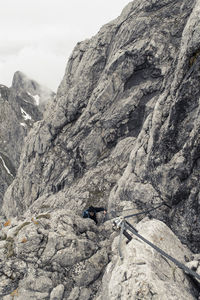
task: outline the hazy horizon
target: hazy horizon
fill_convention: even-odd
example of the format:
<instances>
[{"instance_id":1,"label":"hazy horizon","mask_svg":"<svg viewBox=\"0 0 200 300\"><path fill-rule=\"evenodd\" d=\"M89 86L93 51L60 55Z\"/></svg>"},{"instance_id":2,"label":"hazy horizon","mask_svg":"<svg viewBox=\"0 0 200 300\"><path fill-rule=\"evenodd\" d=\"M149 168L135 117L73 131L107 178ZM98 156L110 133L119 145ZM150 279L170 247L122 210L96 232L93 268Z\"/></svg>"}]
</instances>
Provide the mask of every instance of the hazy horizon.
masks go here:
<instances>
[{"instance_id":1,"label":"hazy horizon","mask_svg":"<svg viewBox=\"0 0 200 300\"><path fill-rule=\"evenodd\" d=\"M74 48L77 43L96 34L103 25L119 16L122 10L130 1L126 0L111 1L99 0L94 1L90 0L81 1L81 0L68 1L64 0L28 0L19 0L15 2L11 0L0 0L1 5L0 16L0 25L3 30L0 37L1 41L0 56L0 84L11 86L13 76L16 71L20 71L24 73L29 77L50 88L55 91L62 80L68 59Z\"/></svg>"}]
</instances>

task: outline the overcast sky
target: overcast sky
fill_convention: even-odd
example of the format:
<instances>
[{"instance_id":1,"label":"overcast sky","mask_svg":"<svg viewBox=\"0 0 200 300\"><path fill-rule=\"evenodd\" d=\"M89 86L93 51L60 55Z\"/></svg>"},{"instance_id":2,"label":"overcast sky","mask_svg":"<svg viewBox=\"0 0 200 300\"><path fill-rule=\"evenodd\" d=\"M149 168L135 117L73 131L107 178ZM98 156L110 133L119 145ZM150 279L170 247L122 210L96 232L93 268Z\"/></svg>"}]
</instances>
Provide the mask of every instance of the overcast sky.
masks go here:
<instances>
[{"instance_id":1,"label":"overcast sky","mask_svg":"<svg viewBox=\"0 0 200 300\"><path fill-rule=\"evenodd\" d=\"M77 42L89 38L97 33L101 26L119 16L122 10L131 0L0 0L0 27L1 31L0 38L0 84L11 85L12 79L14 72L18 70L23 72L30 77L56 91L57 88L63 76L68 58Z\"/></svg>"}]
</instances>

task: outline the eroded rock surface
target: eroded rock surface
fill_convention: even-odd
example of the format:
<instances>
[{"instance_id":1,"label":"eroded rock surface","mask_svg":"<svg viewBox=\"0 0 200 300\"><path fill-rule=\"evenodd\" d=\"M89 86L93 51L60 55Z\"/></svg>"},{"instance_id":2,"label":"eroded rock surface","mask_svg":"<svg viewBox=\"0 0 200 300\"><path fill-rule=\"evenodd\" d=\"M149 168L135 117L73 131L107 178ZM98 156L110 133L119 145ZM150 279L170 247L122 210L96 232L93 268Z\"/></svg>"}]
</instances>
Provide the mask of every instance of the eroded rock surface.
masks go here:
<instances>
[{"instance_id":1,"label":"eroded rock surface","mask_svg":"<svg viewBox=\"0 0 200 300\"><path fill-rule=\"evenodd\" d=\"M14 75L11 88L7 88L5 85L0 85L0 208L2 205L2 201L4 193L15 177L19 164L21 152L24 143L24 139L28 132L35 122L42 119L44 110L45 103L54 97L54 93L48 89L40 85L35 81L30 79L24 74L18 71Z\"/></svg>"},{"instance_id":2,"label":"eroded rock surface","mask_svg":"<svg viewBox=\"0 0 200 300\"><path fill-rule=\"evenodd\" d=\"M198 254L200 250L199 189L200 118L199 114L200 102L200 48L199 44L200 10L200 0L166 0L158 1L136 0L129 3L117 19L102 27L95 37L77 44L68 62L65 75L58 89L56 98L50 102L43 119L35 124L27 137L16 178L5 194L2 212L7 218L23 218L25 222L30 222L15 236L1 243L3 248L5 242L10 256L3 268L7 252L2 252L2 273L3 279L2 294L6 300L10 292L18 293L18 297L34 297L38 299L60 298L67 299L103 299L104 292L108 299L163 299L168 295L168 299L194 299L199 295L182 272L176 269L157 254L136 240L123 247L125 263L120 264L109 250L114 235L109 239L111 228L105 223L101 228L94 225L91 220L80 219L80 212L89 205L106 206L108 210L117 213L128 208L138 212L151 209L164 201L165 205L148 214L165 222L188 248ZM157 221L150 221L155 223L142 222L138 227L148 238L161 246L183 262L184 255L191 255L188 249L184 247L164 224ZM24 262L18 267L19 273L14 272L15 279L11 282L12 267L20 261ZM43 217L38 224L35 217L43 214L50 214L52 219ZM111 260L109 265L102 284L101 277L107 264ZM124 274L130 260L131 265L128 276ZM178 246L176 253L171 252L176 242ZM197 272L200 265L192 260ZM137 258L140 262L142 253L142 264L137 264ZM148 225L152 227L152 232L148 232ZM138 216L134 221L141 220L142 216ZM9 228L9 235L15 229ZM130 286L136 287L131 292ZM59 236L62 231L65 237ZM136 256L132 257L132 250ZM110 286L107 281L110 277Z\"/></svg>"},{"instance_id":3,"label":"eroded rock surface","mask_svg":"<svg viewBox=\"0 0 200 300\"><path fill-rule=\"evenodd\" d=\"M137 238L133 238L127 245L124 241L121 245L123 256L123 261L120 261L118 250L118 239L117 237L113 245L113 251L115 255L107 267L102 282L103 282L101 294L97 299L99 300L130 299L153 299L157 300L180 299L197 299L198 293L195 293L189 280L185 278L185 274L171 262L162 256L148 245ZM138 233L163 250L180 261L185 264L185 257L191 260L191 255L190 250L186 249L168 227L163 223L157 220L151 220L145 219L136 226Z\"/></svg>"},{"instance_id":4,"label":"eroded rock surface","mask_svg":"<svg viewBox=\"0 0 200 300\"><path fill-rule=\"evenodd\" d=\"M119 238L117 233L112 230L111 222L107 222L97 227L91 219L82 219L68 210L56 210L58 211L37 215L27 216L22 220L11 219L4 223L1 231L0 250L0 296L2 300L20 299L49 299L66 300L75 299L79 300L92 299L101 300L124 299L196 299L198 294L193 287L189 278L171 262L164 258L149 246L133 236L132 240L127 245L125 237L122 241L121 248L123 256L123 261L120 260L118 249ZM188 248L184 246L166 225L160 221L146 219L137 224L137 229L140 234L169 254L185 264L185 260L190 261L186 264L191 268L197 270L199 266L199 257L194 257Z\"/></svg>"},{"instance_id":5,"label":"eroded rock surface","mask_svg":"<svg viewBox=\"0 0 200 300\"><path fill-rule=\"evenodd\" d=\"M101 28L98 34L91 39L77 44L69 60L64 78L59 87L56 100L52 102L45 114L44 120L36 124L28 137L22 156L22 161L15 181L8 190L4 200L3 212L7 215L21 214L35 201L59 192L60 202L56 201L56 207L74 207L79 212L89 202L107 205L109 197L109 207L120 209L120 200L132 202L136 208L140 208L165 201L172 206L170 213L164 209L160 211L160 219L168 221L184 242L189 243L193 250L198 251L199 239L198 205L199 186L199 165L198 161L199 145L199 68L198 50L199 1L162 1L162 6L156 1L151 4L147 1L138 1L129 2L119 18ZM116 148L120 154L117 163L111 156ZM128 166L123 176L123 170ZM130 152L130 160L127 166Z\"/></svg>"},{"instance_id":6,"label":"eroded rock surface","mask_svg":"<svg viewBox=\"0 0 200 300\"><path fill-rule=\"evenodd\" d=\"M10 299L16 292L15 299L68 299L70 293L77 289L83 291L84 287L89 296L96 293L100 285L100 281L103 271L109 260L111 237L109 244L106 238L116 235L109 224L97 227L93 221L89 219L83 219L72 213L72 211L62 210L58 210L54 212L37 215L28 216L20 221L13 219L9 220L2 225L0 247L0 293L1 299ZM89 290L85 288L91 286Z\"/></svg>"}]
</instances>

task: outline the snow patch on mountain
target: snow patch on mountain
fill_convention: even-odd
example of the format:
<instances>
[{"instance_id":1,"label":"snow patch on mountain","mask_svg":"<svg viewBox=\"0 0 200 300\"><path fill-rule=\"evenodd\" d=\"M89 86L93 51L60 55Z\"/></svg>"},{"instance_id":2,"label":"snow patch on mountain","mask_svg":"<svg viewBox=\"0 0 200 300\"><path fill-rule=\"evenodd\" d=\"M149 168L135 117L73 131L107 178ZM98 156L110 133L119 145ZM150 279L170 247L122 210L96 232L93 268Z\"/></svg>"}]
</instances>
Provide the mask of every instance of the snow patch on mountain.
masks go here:
<instances>
[{"instance_id":1,"label":"snow patch on mountain","mask_svg":"<svg viewBox=\"0 0 200 300\"><path fill-rule=\"evenodd\" d=\"M22 108L20 108L21 110L22 115L25 121L26 120L31 120L32 119L30 115Z\"/></svg>"},{"instance_id":2,"label":"snow patch on mountain","mask_svg":"<svg viewBox=\"0 0 200 300\"><path fill-rule=\"evenodd\" d=\"M35 101L35 103L38 107L40 100L40 96L38 95L37 95L33 96L33 97Z\"/></svg>"},{"instance_id":3,"label":"snow patch on mountain","mask_svg":"<svg viewBox=\"0 0 200 300\"><path fill-rule=\"evenodd\" d=\"M35 101L35 103L38 107L40 103L40 96L38 95L32 95L31 93L27 92L29 96L31 96Z\"/></svg>"},{"instance_id":4,"label":"snow patch on mountain","mask_svg":"<svg viewBox=\"0 0 200 300\"><path fill-rule=\"evenodd\" d=\"M2 160L3 166L7 172L10 176L14 177L10 171L8 167L7 167L5 162L1 155L0 156L0 157L1 162Z\"/></svg>"}]
</instances>

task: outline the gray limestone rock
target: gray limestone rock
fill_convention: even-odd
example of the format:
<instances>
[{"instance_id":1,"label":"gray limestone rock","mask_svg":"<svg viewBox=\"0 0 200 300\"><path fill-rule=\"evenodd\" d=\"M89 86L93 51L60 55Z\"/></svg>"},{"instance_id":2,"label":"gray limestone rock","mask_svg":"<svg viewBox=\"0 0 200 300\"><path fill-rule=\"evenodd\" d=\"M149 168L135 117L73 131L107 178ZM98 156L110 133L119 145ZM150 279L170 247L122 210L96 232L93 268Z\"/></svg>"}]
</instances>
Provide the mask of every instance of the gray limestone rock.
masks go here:
<instances>
[{"instance_id":1,"label":"gray limestone rock","mask_svg":"<svg viewBox=\"0 0 200 300\"><path fill-rule=\"evenodd\" d=\"M70 294L68 298L68 300L87 300L91 299L91 293L90 289L82 288L75 287Z\"/></svg>"},{"instance_id":2,"label":"gray limestone rock","mask_svg":"<svg viewBox=\"0 0 200 300\"><path fill-rule=\"evenodd\" d=\"M169 80L165 82L164 90L157 101L152 114L146 120L136 142L130 157L129 165L118 183L116 190L110 198L110 205L116 205L121 199L132 200L138 206L144 207L144 203L154 204L158 201L166 201L172 208L169 214L168 221L177 234L181 237L182 241L188 244L195 251L199 251L199 224L198 220L199 194L199 165L198 161L199 145L199 90L198 86L199 70L199 65L197 40L195 38L190 41L191 32L198 30L199 22L199 17L198 13L199 1L197 1L183 31L180 43L180 52L177 57L177 64ZM166 216L166 212L164 210L160 217L162 218Z\"/></svg>"},{"instance_id":3,"label":"gray limestone rock","mask_svg":"<svg viewBox=\"0 0 200 300\"><path fill-rule=\"evenodd\" d=\"M181 270L177 268L174 264L162 256L149 246L137 238L133 238L127 245L124 240L121 245L123 256L123 261L120 260L118 252L118 239L117 237L113 244L113 251L116 253L112 260L107 267L102 282L103 282L101 295L95 299L101 300L123 299L167 299L196 299L196 294L194 292L189 280L185 276ZM188 249L186 249L168 227L163 223L157 220L151 220L145 219L136 226L138 233L159 247L173 257L174 257L184 264L184 255L191 255Z\"/></svg>"},{"instance_id":4,"label":"gray limestone rock","mask_svg":"<svg viewBox=\"0 0 200 300\"><path fill-rule=\"evenodd\" d=\"M60 285L59 285L53 289L50 295L50 300L61 300L63 299L64 287L61 283Z\"/></svg>"},{"instance_id":5,"label":"gray limestone rock","mask_svg":"<svg viewBox=\"0 0 200 300\"><path fill-rule=\"evenodd\" d=\"M2 199L5 191L15 177L19 163L22 148L24 143L24 139L34 122L42 119L45 104L54 97L54 93L48 89L40 85L35 81L30 79L25 75L19 71L14 74L12 86L9 88L0 84L0 208L2 205Z\"/></svg>"},{"instance_id":6,"label":"gray limestone rock","mask_svg":"<svg viewBox=\"0 0 200 300\"><path fill-rule=\"evenodd\" d=\"M108 256L110 249L111 238L109 243L104 243L105 239L109 237L112 229L107 226L102 225L98 228L93 221L89 219L83 219L68 210L57 210L54 212L48 212L38 215L32 215L28 216L23 220L17 222L15 218L5 222L2 231L5 235L5 239L0 242L0 298L15 295L16 299L45 299L59 300L64 299L69 296L73 288L79 286L82 297L90 292L94 294L96 290L95 281L98 281L108 262ZM90 286L89 290L86 289Z\"/></svg>"},{"instance_id":7,"label":"gray limestone rock","mask_svg":"<svg viewBox=\"0 0 200 300\"><path fill-rule=\"evenodd\" d=\"M20 121L17 116L9 100L10 98L10 90L6 87L0 84L0 208L2 204L2 200L4 193L6 189L13 180L16 174L16 170L19 163L19 157L22 145L23 144L24 130L23 126L20 125Z\"/></svg>"},{"instance_id":8,"label":"gray limestone rock","mask_svg":"<svg viewBox=\"0 0 200 300\"><path fill-rule=\"evenodd\" d=\"M0 268L4 284L0 284L0 290L3 297L16 290L21 297L40 299L56 294L64 286L63 299L135 299L195 299L197 294L184 273L135 238L127 245L123 244L124 263L119 262L116 238L112 254L109 247L117 233L112 233L111 222L102 223L102 215L97 227L91 219L80 219L81 211L90 205L107 207L111 218L119 214L123 211L123 215L148 210L164 202L162 207L148 213L149 217L159 219L167 224L154 220L140 222L137 230L183 263L185 255L192 262L191 253L183 244L187 246L197 254L200 249L199 195L200 105L200 58L199 31L200 21L199 12L200 0L162 0L148 1L134 0L127 5L119 17L101 28L95 37L77 44L68 62L64 77L58 89L56 97L48 106L41 121L35 123L28 135L22 152L20 165L15 179L6 192L3 203L2 213L7 219L17 217L15 224L6 226L3 231L6 242L2 241ZM47 279L45 287L33 282L35 277ZM23 262L18 272L13 266L19 266L19 261ZM130 222L142 220L142 214ZM183 243L171 232L167 225L173 230ZM107 269L102 283L102 276L108 263ZM29 289L28 280L35 290Z\"/></svg>"},{"instance_id":9,"label":"gray limestone rock","mask_svg":"<svg viewBox=\"0 0 200 300\"><path fill-rule=\"evenodd\" d=\"M199 123L198 50L198 1L162 1L162 5L157 1L151 2L138 0L130 3L118 18L101 28L97 35L90 39L77 44L69 60L64 77L58 89L56 99L50 103L43 120L34 126L27 139L16 179L8 190L4 199L3 212L6 216L23 213L31 206L36 212L44 201L46 206L56 193L59 200L51 202L53 207L67 207L79 212L89 204L107 205L109 197L109 207L113 210L121 210L121 200L131 202L136 209L150 207L164 200L173 207L170 212L164 208L159 211L158 217L172 226L185 243L189 243L193 250L198 251L198 198L199 189L198 184ZM190 41L192 31L196 32ZM185 213L190 209L190 214Z\"/></svg>"},{"instance_id":10,"label":"gray limestone rock","mask_svg":"<svg viewBox=\"0 0 200 300\"><path fill-rule=\"evenodd\" d=\"M83 219L67 209L35 215L28 214L23 220L11 219L3 224L2 231L5 235L5 239L0 241L0 297L5 300L15 298L20 300L33 298L38 300L43 299L59 300L64 299L119 299L132 299L136 297L147 299L153 295L158 299L169 299L174 295L175 299L195 299L196 292L185 274L172 263L137 238L133 237L132 241L127 244L124 239L121 244L121 248L123 256L123 261L119 259L118 246L119 237L112 233L112 223L108 221L98 227L91 219ZM140 234L184 264L186 256L190 261L193 257L189 249L183 245L167 226L160 221L145 219L137 224L137 229ZM193 268L194 261L187 265ZM197 261L195 269L199 266Z\"/></svg>"}]
</instances>

